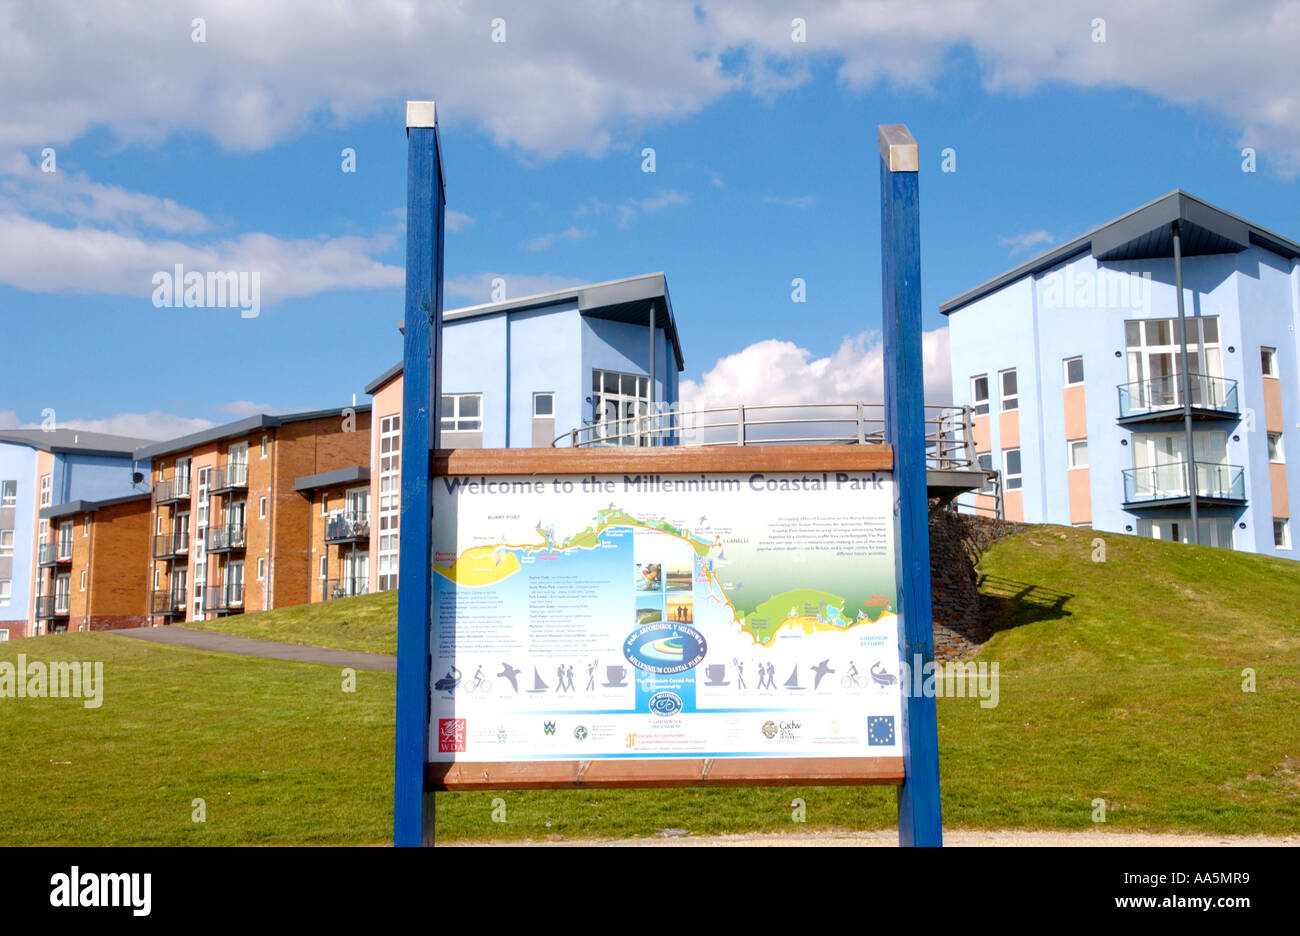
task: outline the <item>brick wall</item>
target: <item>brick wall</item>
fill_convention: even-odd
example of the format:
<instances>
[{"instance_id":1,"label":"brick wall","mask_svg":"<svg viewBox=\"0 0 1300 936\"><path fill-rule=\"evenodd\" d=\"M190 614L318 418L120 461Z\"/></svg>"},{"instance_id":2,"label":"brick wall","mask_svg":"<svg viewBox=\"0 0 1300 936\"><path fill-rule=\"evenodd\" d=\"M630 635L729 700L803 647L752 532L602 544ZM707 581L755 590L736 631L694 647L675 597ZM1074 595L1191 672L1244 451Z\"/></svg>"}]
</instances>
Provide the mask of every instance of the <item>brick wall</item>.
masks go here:
<instances>
[{"instance_id":1,"label":"brick wall","mask_svg":"<svg viewBox=\"0 0 1300 936\"><path fill-rule=\"evenodd\" d=\"M120 627L142 626L147 623L151 582L148 567L141 559L151 547L151 502L147 497L102 508L92 514L91 551L88 580L88 629L93 630ZM97 622L118 621L123 623L95 625ZM74 590L80 584L74 581Z\"/></svg>"}]
</instances>

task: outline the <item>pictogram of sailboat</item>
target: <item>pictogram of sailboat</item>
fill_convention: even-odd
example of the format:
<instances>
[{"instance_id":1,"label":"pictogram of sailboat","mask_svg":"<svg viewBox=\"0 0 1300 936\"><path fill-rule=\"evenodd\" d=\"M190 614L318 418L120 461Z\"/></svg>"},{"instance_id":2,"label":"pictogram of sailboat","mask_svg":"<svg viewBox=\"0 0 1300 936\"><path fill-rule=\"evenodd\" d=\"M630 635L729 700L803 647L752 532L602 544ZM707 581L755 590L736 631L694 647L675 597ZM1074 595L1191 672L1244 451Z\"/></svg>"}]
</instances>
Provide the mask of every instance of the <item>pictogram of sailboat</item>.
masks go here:
<instances>
[{"instance_id":1,"label":"pictogram of sailboat","mask_svg":"<svg viewBox=\"0 0 1300 936\"><path fill-rule=\"evenodd\" d=\"M534 688L528 691L531 693L542 693L548 691L549 687L542 679L536 665L534 668Z\"/></svg>"}]
</instances>

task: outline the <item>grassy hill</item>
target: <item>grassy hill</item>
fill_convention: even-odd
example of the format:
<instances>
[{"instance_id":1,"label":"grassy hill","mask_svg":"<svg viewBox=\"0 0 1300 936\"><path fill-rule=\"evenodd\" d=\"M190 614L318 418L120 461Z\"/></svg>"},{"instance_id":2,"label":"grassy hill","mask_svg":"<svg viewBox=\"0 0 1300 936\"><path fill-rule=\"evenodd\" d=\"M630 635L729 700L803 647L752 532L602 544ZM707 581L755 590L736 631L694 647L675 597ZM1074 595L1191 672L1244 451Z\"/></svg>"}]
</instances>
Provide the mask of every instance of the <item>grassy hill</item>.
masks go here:
<instances>
[{"instance_id":1,"label":"grassy hill","mask_svg":"<svg viewBox=\"0 0 1300 936\"><path fill-rule=\"evenodd\" d=\"M1300 563L1058 527L1038 527L994 546L980 564L982 601L995 633L976 659L1000 665L999 705L988 710L969 698L938 702L945 824L966 827L1092 828L1093 800L1106 800L1108 828L1290 834L1300 831ZM358 693L344 694L335 668L247 659L143 643L110 634L73 634L0 643L0 658L104 660L107 685L102 709L86 711L78 700L0 700L0 742L9 781L0 800L0 842L383 842L391 835L393 675L358 672ZM439 833L444 839L646 835L671 826L698 833L790 829L793 798L805 800L807 826L860 828L892 826L894 792L886 788L771 788L710 790L521 792L438 796ZM210 622L229 632L391 653L396 606L392 593ZM208 823L191 823L191 799L207 800ZM495 796L506 800L507 823L491 822ZM1256 692L1242 692L1244 669L1255 671ZM1105 562L1094 562L1096 538L1104 541Z\"/></svg>"}]
</instances>

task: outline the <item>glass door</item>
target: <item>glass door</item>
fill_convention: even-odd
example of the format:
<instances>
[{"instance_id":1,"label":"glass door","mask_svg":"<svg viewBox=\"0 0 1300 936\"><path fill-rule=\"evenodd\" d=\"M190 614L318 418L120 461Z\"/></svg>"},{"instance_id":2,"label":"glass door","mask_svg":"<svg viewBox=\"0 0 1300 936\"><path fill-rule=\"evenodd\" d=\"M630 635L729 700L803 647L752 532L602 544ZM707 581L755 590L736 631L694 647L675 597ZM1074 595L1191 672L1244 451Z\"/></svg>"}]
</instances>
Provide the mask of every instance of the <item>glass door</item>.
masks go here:
<instances>
[{"instance_id":1,"label":"glass door","mask_svg":"<svg viewBox=\"0 0 1300 936\"><path fill-rule=\"evenodd\" d=\"M244 566L243 560L232 560L226 566L225 580L227 607L241 607L243 603Z\"/></svg>"}]
</instances>

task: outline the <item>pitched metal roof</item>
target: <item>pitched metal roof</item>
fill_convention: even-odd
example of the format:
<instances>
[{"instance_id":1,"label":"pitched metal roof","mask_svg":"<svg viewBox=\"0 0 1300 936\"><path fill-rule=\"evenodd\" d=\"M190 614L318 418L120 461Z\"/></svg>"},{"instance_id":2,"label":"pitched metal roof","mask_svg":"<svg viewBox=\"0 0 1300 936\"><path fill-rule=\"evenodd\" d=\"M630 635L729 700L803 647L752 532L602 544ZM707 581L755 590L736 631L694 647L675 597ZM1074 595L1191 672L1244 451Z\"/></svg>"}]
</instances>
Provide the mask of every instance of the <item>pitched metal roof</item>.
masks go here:
<instances>
[{"instance_id":1,"label":"pitched metal roof","mask_svg":"<svg viewBox=\"0 0 1300 936\"><path fill-rule=\"evenodd\" d=\"M245 435L261 428L272 428L295 422L331 416L337 416L350 409L356 412L370 412L370 403L359 403L355 405L286 414L259 414L163 442L147 444L135 451L135 459L140 460L196 447L213 441Z\"/></svg>"},{"instance_id":2,"label":"pitched metal roof","mask_svg":"<svg viewBox=\"0 0 1300 936\"><path fill-rule=\"evenodd\" d=\"M116 505L149 498L150 491L142 491L122 496L94 501L76 500L40 508L39 513L39 518L56 518L94 511Z\"/></svg>"},{"instance_id":3,"label":"pitched metal roof","mask_svg":"<svg viewBox=\"0 0 1300 936\"><path fill-rule=\"evenodd\" d=\"M52 430L32 429L0 430L0 442L12 443L50 452L124 456L131 457L138 448L150 444L150 440L68 428Z\"/></svg>"},{"instance_id":4,"label":"pitched metal roof","mask_svg":"<svg viewBox=\"0 0 1300 936\"><path fill-rule=\"evenodd\" d=\"M581 313L590 317L647 326L650 320L650 310L655 309L655 326L663 328L671 344L678 371L684 370L684 361L664 273L658 272L591 284L574 286L528 296L445 311L443 315L444 327L459 320L512 311L520 311L576 302ZM371 394L403 371L403 363L399 361L365 386L365 392Z\"/></svg>"},{"instance_id":5,"label":"pitched metal roof","mask_svg":"<svg viewBox=\"0 0 1300 936\"><path fill-rule=\"evenodd\" d=\"M1181 247L1184 256L1192 256L1241 252L1254 244L1290 259L1300 258L1300 244L1283 237L1178 189L1044 253L941 304L938 310L947 315L1024 277L1042 272L1088 251L1099 261L1113 261L1173 257L1171 222L1179 220Z\"/></svg>"}]
</instances>

